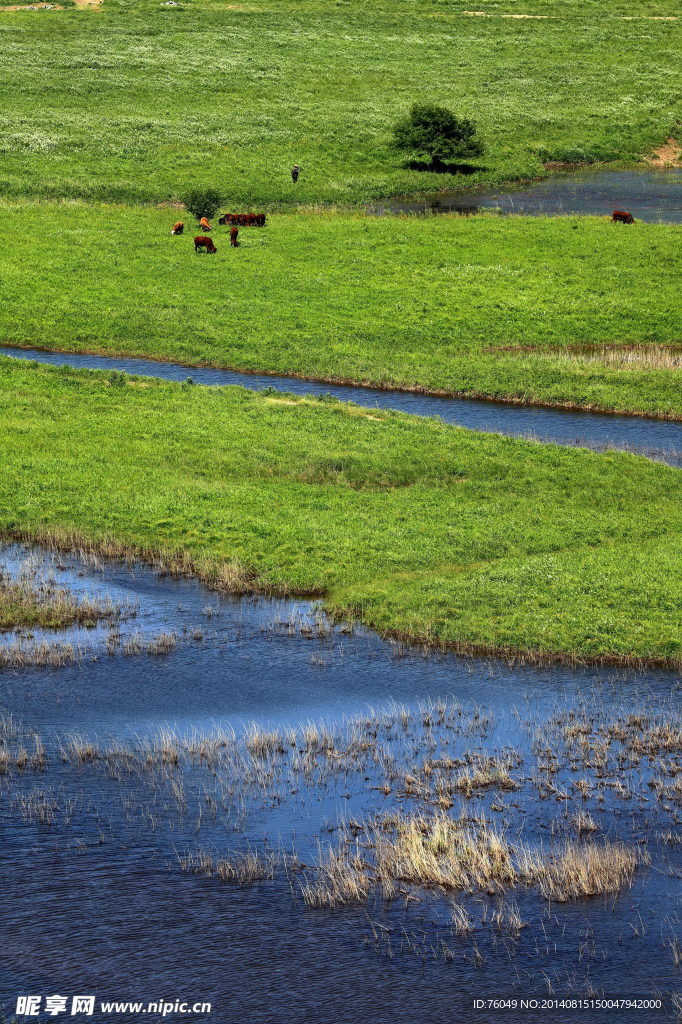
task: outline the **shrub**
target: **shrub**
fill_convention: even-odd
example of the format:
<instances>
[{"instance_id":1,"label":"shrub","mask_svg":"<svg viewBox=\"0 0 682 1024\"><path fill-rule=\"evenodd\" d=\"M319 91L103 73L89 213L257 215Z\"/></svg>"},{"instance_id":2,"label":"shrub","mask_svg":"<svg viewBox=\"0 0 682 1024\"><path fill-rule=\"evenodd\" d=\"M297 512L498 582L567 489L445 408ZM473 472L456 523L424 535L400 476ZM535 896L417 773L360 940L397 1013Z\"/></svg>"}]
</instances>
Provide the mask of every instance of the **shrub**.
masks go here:
<instances>
[{"instance_id":1,"label":"shrub","mask_svg":"<svg viewBox=\"0 0 682 1024\"><path fill-rule=\"evenodd\" d=\"M483 152L483 145L476 136L477 130L476 122L465 118L459 118L446 108L432 105L415 104L407 116L394 127L394 144L398 149L413 152L414 156L429 161L433 168L446 167L464 159L480 156Z\"/></svg>"},{"instance_id":2,"label":"shrub","mask_svg":"<svg viewBox=\"0 0 682 1024\"><path fill-rule=\"evenodd\" d=\"M211 218L214 217L223 201L222 193L213 188L208 187L204 188L195 188L188 191L182 198L186 209L199 220L203 217Z\"/></svg>"}]
</instances>

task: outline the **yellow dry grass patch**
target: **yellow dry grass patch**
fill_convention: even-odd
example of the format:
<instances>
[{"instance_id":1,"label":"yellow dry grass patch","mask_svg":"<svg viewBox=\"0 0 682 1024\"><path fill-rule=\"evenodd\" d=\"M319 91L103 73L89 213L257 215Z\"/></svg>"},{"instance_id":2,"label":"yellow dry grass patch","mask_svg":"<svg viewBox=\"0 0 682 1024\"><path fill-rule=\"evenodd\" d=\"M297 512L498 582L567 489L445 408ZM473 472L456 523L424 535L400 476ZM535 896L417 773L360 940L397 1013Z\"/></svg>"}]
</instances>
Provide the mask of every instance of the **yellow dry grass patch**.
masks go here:
<instances>
[{"instance_id":1,"label":"yellow dry grass patch","mask_svg":"<svg viewBox=\"0 0 682 1024\"><path fill-rule=\"evenodd\" d=\"M656 149L648 161L652 166L667 167L674 167L681 166L682 147L673 137L669 137L665 144Z\"/></svg>"}]
</instances>

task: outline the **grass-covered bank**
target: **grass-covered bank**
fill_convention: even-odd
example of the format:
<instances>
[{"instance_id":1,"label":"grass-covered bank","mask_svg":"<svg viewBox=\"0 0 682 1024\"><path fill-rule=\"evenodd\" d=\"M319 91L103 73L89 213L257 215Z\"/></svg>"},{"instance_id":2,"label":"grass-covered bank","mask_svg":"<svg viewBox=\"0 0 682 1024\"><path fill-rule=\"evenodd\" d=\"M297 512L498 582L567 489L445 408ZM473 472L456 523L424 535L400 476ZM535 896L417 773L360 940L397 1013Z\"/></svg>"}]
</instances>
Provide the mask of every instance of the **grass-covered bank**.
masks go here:
<instances>
[{"instance_id":1,"label":"grass-covered bank","mask_svg":"<svg viewBox=\"0 0 682 1024\"><path fill-rule=\"evenodd\" d=\"M361 617L367 624L415 639L481 650L509 650L543 656L680 662L682 591L682 475L677 471L628 454L597 454L451 428L438 422L335 403L268 396L231 388L222 390L19 364L4 359L0 363L2 461L0 531L45 539L75 533L95 543L110 540L133 551L176 550L189 563L226 572L238 585L323 593L330 610Z\"/></svg>"},{"instance_id":2,"label":"grass-covered bank","mask_svg":"<svg viewBox=\"0 0 682 1024\"><path fill-rule=\"evenodd\" d=\"M470 15L465 0L253 0L241 4L204 0L168 7L155 0L104 0L102 8L0 13L0 100L6 112L0 132L0 193L153 202L175 198L199 179L224 188L232 204L352 203L420 189L437 190L455 181L472 184L538 176L545 161L633 160L649 153L672 133L680 119L677 79L682 21L673 0L530 0L526 3L482 1L474 7L490 17ZM393 124L416 101L441 103L478 120L487 151L467 178L408 169L389 143ZM295 188L287 170L295 160L304 170Z\"/></svg>"},{"instance_id":3,"label":"grass-covered bank","mask_svg":"<svg viewBox=\"0 0 682 1024\"><path fill-rule=\"evenodd\" d=\"M472 395L682 417L680 371L674 360L620 360L573 352L575 348L673 346L682 340L682 319L679 301L680 228L657 225L614 226L605 218L501 218L488 214L473 217L387 218L311 213L272 216L266 229L240 229L241 247L231 250L225 229L216 229L217 256L195 256L191 219L183 237L169 235L175 211L73 202L29 204L3 204L0 220L1 343L57 349L146 356L180 362Z\"/></svg>"}]
</instances>

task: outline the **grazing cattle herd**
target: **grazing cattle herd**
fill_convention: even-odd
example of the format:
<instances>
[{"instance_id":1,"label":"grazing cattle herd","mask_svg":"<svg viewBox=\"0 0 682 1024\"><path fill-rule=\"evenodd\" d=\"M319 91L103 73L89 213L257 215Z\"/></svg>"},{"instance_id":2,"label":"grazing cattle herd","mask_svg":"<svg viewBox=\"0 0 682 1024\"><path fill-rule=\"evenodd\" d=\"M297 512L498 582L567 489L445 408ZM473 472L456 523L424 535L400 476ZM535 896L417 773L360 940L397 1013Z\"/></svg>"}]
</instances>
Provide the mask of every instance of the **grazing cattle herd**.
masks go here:
<instances>
[{"instance_id":1,"label":"grazing cattle herd","mask_svg":"<svg viewBox=\"0 0 682 1024\"><path fill-rule=\"evenodd\" d=\"M223 225L256 226L260 227L265 226L267 216L263 213L255 214L251 213L243 214L235 214L229 213L219 217L218 224Z\"/></svg>"},{"instance_id":2,"label":"grazing cattle herd","mask_svg":"<svg viewBox=\"0 0 682 1024\"><path fill-rule=\"evenodd\" d=\"M262 213L256 214L251 213L241 214L226 213L218 218L219 225L231 225L230 232L230 243L233 248L239 246L237 225L244 226L265 226L266 220L266 214ZM217 249L211 238L206 233L194 237L195 252L217 253ZM631 213L621 210L614 210L611 219L613 223L633 224L636 220ZM178 221L172 227L171 235L181 235L184 230L184 222ZM199 222L199 226L205 231L211 231L212 227L207 217L202 217Z\"/></svg>"},{"instance_id":3,"label":"grazing cattle herd","mask_svg":"<svg viewBox=\"0 0 682 1024\"><path fill-rule=\"evenodd\" d=\"M221 225L231 225L230 232L230 243L232 247L239 247L238 237L239 233L237 225L263 227L266 222L266 214L262 213L256 214L251 213L245 214L235 214L229 213L221 216L217 222ZM194 245L196 254L204 251L208 254L216 254L217 248L209 235L203 233L194 237ZM181 235L184 230L184 221L178 221L172 226L171 235ZM211 231L212 227L207 217L200 217L199 226L203 232Z\"/></svg>"}]
</instances>

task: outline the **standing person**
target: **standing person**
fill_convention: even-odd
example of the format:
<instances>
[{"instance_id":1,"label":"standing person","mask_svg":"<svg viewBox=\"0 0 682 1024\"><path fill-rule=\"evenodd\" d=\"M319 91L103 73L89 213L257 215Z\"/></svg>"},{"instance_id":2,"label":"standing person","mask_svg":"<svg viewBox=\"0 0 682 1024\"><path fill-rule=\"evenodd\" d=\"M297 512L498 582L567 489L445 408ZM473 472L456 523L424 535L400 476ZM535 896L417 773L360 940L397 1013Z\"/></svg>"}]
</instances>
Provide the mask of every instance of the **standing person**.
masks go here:
<instances>
[{"instance_id":1,"label":"standing person","mask_svg":"<svg viewBox=\"0 0 682 1024\"><path fill-rule=\"evenodd\" d=\"M298 165L295 163L291 170L291 174L292 180L295 184L297 182L299 175L300 169Z\"/></svg>"}]
</instances>

